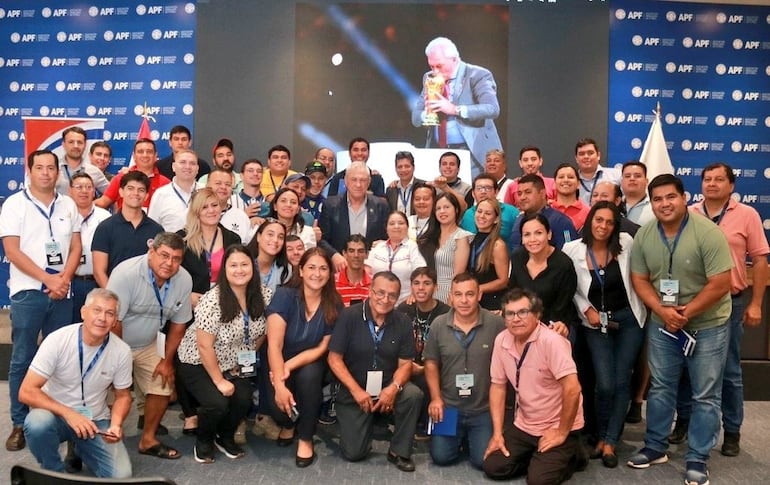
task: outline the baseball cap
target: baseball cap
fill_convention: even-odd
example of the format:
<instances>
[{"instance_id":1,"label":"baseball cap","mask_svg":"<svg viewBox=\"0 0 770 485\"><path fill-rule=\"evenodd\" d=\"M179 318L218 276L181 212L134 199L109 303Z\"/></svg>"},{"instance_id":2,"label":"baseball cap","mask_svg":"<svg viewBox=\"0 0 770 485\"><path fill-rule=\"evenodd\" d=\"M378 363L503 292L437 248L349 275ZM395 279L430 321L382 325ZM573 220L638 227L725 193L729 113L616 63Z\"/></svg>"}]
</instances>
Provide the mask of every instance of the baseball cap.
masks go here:
<instances>
[{"instance_id":1,"label":"baseball cap","mask_svg":"<svg viewBox=\"0 0 770 485\"><path fill-rule=\"evenodd\" d=\"M320 161L314 160L306 165L305 171L305 175L309 175L312 173L321 173L325 176L327 175L326 171L326 167Z\"/></svg>"},{"instance_id":2,"label":"baseball cap","mask_svg":"<svg viewBox=\"0 0 770 485\"><path fill-rule=\"evenodd\" d=\"M288 186L289 184L299 180L303 180L307 188L309 188L311 184L310 178L305 175L300 173L296 173L289 176L285 178L283 185Z\"/></svg>"}]
</instances>

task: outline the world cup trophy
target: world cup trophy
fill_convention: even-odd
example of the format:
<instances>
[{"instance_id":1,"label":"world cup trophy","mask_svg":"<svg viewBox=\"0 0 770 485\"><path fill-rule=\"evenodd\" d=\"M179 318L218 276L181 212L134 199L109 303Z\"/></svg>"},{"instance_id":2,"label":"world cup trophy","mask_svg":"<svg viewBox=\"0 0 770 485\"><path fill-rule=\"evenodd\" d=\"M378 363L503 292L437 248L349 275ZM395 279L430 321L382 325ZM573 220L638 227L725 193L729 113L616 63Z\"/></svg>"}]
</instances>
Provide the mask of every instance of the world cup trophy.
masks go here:
<instances>
[{"instance_id":1,"label":"world cup trophy","mask_svg":"<svg viewBox=\"0 0 770 485\"><path fill-rule=\"evenodd\" d=\"M431 73L426 78L424 84L424 90L426 94L425 116L422 125L427 127L439 125L439 114L431 109L428 104L431 101L439 101L443 93L446 81L440 73Z\"/></svg>"}]
</instances>

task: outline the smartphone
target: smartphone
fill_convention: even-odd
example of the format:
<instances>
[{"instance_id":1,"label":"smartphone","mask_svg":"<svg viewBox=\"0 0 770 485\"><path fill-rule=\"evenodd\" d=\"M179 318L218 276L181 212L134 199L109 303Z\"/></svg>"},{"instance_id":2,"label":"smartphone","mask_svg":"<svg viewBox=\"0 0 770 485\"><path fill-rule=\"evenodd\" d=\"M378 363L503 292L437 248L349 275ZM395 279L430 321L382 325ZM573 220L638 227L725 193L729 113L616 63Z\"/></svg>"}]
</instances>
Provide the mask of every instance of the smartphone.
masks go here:
<instances>
[{"instance_id":1,"label":"smartphone","mask_svg":"<svg viewBox=\"0 0 770 485\"><path fill-rule=\"evenodd\" d=\"M298 409L297 411L296 405L292 405L291 409L290 420L291 418L292 422L296 422L298 420L299 414Z\"/></svg>"}]
</instances>

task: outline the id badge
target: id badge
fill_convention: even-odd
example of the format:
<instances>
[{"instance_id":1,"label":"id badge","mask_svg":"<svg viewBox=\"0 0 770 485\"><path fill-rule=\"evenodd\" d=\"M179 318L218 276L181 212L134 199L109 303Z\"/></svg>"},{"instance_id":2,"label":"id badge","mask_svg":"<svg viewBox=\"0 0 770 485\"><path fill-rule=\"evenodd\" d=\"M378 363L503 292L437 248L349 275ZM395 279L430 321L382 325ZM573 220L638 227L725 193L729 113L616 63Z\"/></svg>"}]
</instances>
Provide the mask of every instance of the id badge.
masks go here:
<instances>
[{"instance_id":1,"label":"id badge","mask_svg":"<svg viewBox=\"0 0 770 485\"><path fill-rule=\"evenodd\" d=\"M80 265L82 265L86 264L86 255L84 254L82 254L80 260Z\"/></svg>"},{"instance_id":2,"label":"id badge","mask_svg":"<svg viewBox=\"0 0 770 485\"><path fill-rule=\"evenodd\" d=\"M607 312L599 312L600 322L600 327L601 333L605 334L607 333L608 323L609 320Z\"/></svg>"},{"instance_id":3,"label":"id badge","mask_svg":"<svg viewBox=\"0 0 770 485\"><path fill-rule=\"evenodd\" d=\"M366 387L366 391L370 396L374 397L378 397L382 390L383 371L376 370L367 371Z\"/></svg>"},{"instance_id":4,"label":"id badge","mask_svg":"<svg viewBox=\"0 0 770 485\"><path fill-rule=\"evenodd\" d=\"M64 263L61 246L59 242L54 240L50 240L45 243L45 251L46 255L47 265L60 265Z\"/></svg>"},{"instance_id":5,"label":"id badge","mask_svg":"<svg viewBox=\"0 0 770 485\"><path fill-rule=\"evenodd\" d=\"M455 379L458 390L458 395L461 397L470 397L472 392L472 388L474 385L474 374L458 374Z\"/></svg>"},{"instance_id":6,"label":"id badge","mask_svg":"<svg viewBox=\"0 0 770 485\"><path fill-rule=\"evenodd\" d=\"M239 377L252 377L256 375L256 351L252 350L248 350L244 351L238 351Z\"/></svg>"},{"instance_id":7,"label":"id badge","mask_svg":"<svg viewBox=\"0 0 770 485\"><path fill-rule=\"evenodd\" d=\"M166 355L165 356L166 338L166 334L158 330L156 338L156 353L161 359L165 359Z\"/></svg>"},{"instance_id":8,"label":"id badge","mask_svg":"<svg viewBox=\"0 0 770 485\"><path fill-rule=\"evenodd\" d=\"M73 409L79 414L85 417L90 420L93 420L93 413L90 407L86 406L74 406Z\"/></svg>"},{"instance_id":9,"label":"id badge","mask_svg":"<svg viewBox=\"0 0 770 485\"><path fill-rule=\"evenodd\" d=\"M660 290L661 304L664 306L678 306L679 286L679 281L674 279L662 279L660 282Z\"/></svg>"}]
</instances>

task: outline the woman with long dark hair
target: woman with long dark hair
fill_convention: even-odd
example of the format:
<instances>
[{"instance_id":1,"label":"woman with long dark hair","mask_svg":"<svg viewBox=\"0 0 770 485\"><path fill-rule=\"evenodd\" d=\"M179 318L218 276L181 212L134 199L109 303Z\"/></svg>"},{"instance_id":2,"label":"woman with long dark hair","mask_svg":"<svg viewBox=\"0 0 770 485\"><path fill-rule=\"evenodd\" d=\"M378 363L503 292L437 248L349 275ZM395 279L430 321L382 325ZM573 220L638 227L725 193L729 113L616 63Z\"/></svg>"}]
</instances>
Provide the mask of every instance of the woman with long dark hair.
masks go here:
<instances>
[{"instance_id":1,"label":"woman with long dark hair","mask_svg":"<svg viewBox=\"0 0 770 485\"><path fill-rule=\"evenodd\" d=\"M264 317L265 299L269 299L273 292L261 286L258 271L248 249L239 244L226 248L223 260L223 268L218 277L216 286L203 295L195 309L195 321L186 331L178 350L179 364L178 373L188 390L199 403L197 437L194 454L195 460L200 463L214 462L215 446L230 459L243 457L244 451L233 439L237 426L245 417L250 406L253 389L251 378L256 374L256 354L265 339L266 326Z\"/></svg>"},{"instance_id":2,"label":"woman with long dark hair","mask_svg":"<svg viewBox=\"0 0 770 485\"><path fill-rule=\"evenodd\" d=\"M283 187L276 192L270 204L271 210L269 216L282 222L287 229L286 235L293 234L299 236L302 240L306 249L317 246L316 236L312 227L305 224L301 212L302 211L298 194L292 189L287 187Z\"/></svg>"},{"instance_id":3,"label":"woman with long dark hair","mask_svg":"<svg viewBox=\"0 0 770 485\"><path fill-rule=\"evenodd\" d=\"M596 378L596 414L599 440L592 456L601 458L606 467L614 468L618 463L615 448L620 438L631 398L630 391L631 373L644 339L644 328L647 312L641 300L634 291L630 279L630 256L634 238L620 230L620 212L613 202L601 201L593 205L587 216L581 239L567 243L563 248L564 253L572 259L578 281L574 300L580 318L586 330L586 340L590 351Z\"/></svg>"},{"instance_id":4,"label":"woman with long dark hair","mask_svg":"<svg viewBox=\"0 0 770 485\"><path fill-rule=\"evenodd\" d=\"M268 356L272 386L268 386L268 407L275 422L282 428L277 440L279 446L291 445L296 434L299 439L296 455L296 466L303 468L311 465L315 458L313 440L322 400L322 383L326 368L325 357L334 323L343 307L342 301L335 287L331 260L322 248L311 248L305 252L292 279L286 286L278 288L266 312L267 316Z\"/></svg>"},{"instance_id":5,"label":"woman with long dark hair","mask_svg":"<svg viewBox=\"0 0 770 485\"><path fill-rule=\"evenodd\" d=\"M286 226L278 220L273 218L268 218L260 225L252 239L247 246L256 262L262 283L273 290L288 281L291 274L291 266L288 261L285 249Z\"/></svg>"}]
</instances>

